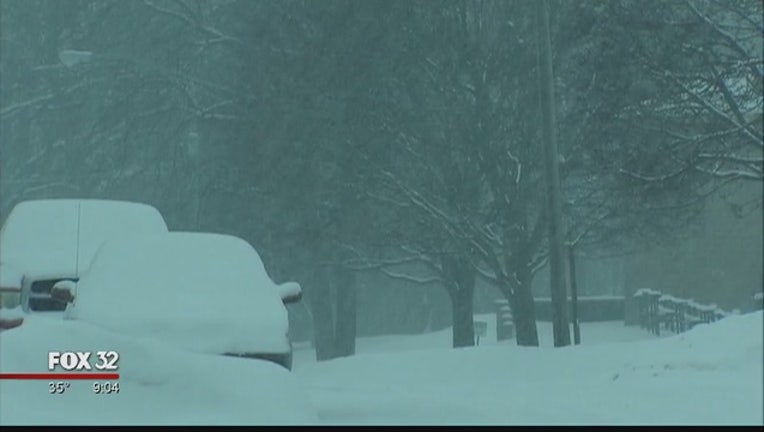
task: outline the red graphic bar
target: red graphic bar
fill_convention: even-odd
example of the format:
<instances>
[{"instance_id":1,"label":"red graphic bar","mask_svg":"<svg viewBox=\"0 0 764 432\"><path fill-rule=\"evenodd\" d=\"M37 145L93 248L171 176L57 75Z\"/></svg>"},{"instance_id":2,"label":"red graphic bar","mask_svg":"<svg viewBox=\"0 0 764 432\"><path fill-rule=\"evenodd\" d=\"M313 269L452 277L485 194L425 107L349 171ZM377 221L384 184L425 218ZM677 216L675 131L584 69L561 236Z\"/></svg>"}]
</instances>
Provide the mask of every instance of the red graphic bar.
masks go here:
<instances>
[{"instance_id":1,"label":"red graphic bar","mask_svg":"<svg viewBox=\"0 0 764 432\"><path fill-rule=\"evenodd\" d=\"M74 372L72 373L0 373L0 379L29 380L49 380L53 379L58 380L119 380L119 373L94 373Z\"/></svg>"}]
</instances>

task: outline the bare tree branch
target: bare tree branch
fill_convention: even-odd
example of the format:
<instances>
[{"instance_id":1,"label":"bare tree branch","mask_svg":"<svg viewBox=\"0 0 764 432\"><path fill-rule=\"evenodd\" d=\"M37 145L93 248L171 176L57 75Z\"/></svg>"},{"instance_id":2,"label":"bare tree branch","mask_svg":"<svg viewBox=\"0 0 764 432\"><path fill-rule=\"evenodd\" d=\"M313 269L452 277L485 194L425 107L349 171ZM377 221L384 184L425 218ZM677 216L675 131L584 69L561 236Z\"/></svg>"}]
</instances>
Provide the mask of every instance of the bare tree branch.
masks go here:
<instances>
[{"instance_id":1,"label":"bare tree branch","mask_svg":"<svg viewBox=\"0 0 764 432\"><path fill-rule=\"evenodd\" d=\"M143 0L144 4L154 10L162 14L175 18L184 22L199 31L214 38L207 41L211 43L218 42L232 42L242 46L244 45L240 39L226 35L214 28L203 24L201 21L188 15L182 13L158 6L152 0Z\"/></svg>"}]
</instances>

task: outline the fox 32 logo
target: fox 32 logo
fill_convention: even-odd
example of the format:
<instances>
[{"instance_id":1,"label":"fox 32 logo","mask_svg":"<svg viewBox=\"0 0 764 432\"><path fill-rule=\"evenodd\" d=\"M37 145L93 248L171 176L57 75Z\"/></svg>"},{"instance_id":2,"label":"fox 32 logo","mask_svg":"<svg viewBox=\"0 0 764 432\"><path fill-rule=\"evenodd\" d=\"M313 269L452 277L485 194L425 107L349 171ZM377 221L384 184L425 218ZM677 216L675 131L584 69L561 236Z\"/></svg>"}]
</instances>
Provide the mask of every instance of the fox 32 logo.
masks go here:
<instances>
[{"instance_id":1,"label":"fox 32 logo","mask_svg":"<svg viewBox=\"0 0 764 432\"><path fill-rule=\"evenodd\" d=\"M93 370L104 371L117 371L120 356L118 352L114 351L50 351L48 354L48 371L60 370L67 371L89 371Z\"/></svg>"}]
</instances>

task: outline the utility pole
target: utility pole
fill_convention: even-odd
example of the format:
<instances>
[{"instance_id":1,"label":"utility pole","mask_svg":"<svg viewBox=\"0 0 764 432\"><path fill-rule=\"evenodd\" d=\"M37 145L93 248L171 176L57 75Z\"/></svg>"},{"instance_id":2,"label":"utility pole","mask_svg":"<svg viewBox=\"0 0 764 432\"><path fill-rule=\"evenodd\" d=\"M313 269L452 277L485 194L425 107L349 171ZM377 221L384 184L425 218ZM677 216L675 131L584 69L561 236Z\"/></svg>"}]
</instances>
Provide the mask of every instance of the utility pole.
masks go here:
<instances>
[{"instance_id":1,"label":"utility pole","mask_svg":"<svg viewBox=\"0 0 764 432\"><path fill-rule=\"evenodd\" d=\"M575 253L575 249L573 245L568 246L569 271L571 294L571 303L572 301L571 309L572 315L571 319L573 328L574 345L580 345L580 330L578 314L578 295L576 274Z\"/></svg>"},{"instance_id":2,"label":"utility pole","mask_svg":"<svg viewBox=\"0 0 764 432\"><path fill-rule=\"evenodd\" d=\"M542 120L542 135L545 152L546 177L549 212L549 253L551 292L553 312L553 332L554 346L558 347L570 345L570 331L567 314L567 295L565 283L565 273L563 257L563 233L559 165L559 154L557 145L552 57L549 27L548 0L535 0L536 6L537 49L538 53L540 100Z\"/></svg>"}]
</instances>

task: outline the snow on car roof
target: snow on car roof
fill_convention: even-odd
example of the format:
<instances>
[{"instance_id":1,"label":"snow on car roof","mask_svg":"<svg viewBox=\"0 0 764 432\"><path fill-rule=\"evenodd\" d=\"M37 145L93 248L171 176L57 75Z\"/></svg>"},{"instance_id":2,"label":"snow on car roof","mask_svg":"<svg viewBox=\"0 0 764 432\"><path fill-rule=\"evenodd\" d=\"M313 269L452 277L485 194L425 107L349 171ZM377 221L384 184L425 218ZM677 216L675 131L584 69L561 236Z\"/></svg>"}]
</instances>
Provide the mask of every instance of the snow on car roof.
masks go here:
<instances>
[{"instance_id":1,"label":"snow on car roof","mask_svg":"<svg viewBox=\"0 0 764 432\"><path fill-rule=\"evenodd\" d=\"M167 232L167 225L157 209L146 204L124 201L84 199L52 199L21 202L14 207L0 231L0 261L12 264L20 272L27 274L58 274L75 276L89 264L98 248L105 239L117 236L145 233Z\"/></svg>"},{"instance_id":2,"label":"snow on car roof","mask_svg":"<svg viewBox=\"0 0 764 432\"><path fill-rule=\"evenodd\" d=\"M98 252L89 270L83 274L79 282L74 306L70 308L69 316L104 326L112 330L139 336L155 337L196 352L217 353L286 352L289 348L287 338L288 316L274 283L268 275L258 254L250 244L240 238L220 234L172 232L156 236L136 236L106 242Z\"/></svg>"}]
</instances>

